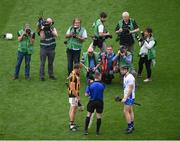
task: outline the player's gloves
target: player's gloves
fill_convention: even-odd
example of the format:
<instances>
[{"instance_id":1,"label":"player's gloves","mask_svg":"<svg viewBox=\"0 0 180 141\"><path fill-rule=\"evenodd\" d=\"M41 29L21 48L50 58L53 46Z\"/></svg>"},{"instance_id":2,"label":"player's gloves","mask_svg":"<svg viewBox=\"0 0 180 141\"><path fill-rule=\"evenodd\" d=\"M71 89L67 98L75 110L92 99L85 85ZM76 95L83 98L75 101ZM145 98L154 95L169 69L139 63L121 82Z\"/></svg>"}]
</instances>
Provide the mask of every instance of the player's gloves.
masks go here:
<instances>
[{"instance_id":1,"label":"player's gloves","mask_svg":"<svg viewBox=\"0 0 180 141\"><path fill-rule=\"evenodd\" d=\"M80 102L79 100L78 103L79 111L84 111L84 107Z\"/></svg>"},{"instance_id":2,"label":"player's gloves","mask_svg":"<svg viewBox=\"0 0 180 141\"><path fill-rule=\"evenodd\" d=\"M115 99L116 102L119 102L123 99L118 96L116 96Z\"/></svg>"}]
</instances>

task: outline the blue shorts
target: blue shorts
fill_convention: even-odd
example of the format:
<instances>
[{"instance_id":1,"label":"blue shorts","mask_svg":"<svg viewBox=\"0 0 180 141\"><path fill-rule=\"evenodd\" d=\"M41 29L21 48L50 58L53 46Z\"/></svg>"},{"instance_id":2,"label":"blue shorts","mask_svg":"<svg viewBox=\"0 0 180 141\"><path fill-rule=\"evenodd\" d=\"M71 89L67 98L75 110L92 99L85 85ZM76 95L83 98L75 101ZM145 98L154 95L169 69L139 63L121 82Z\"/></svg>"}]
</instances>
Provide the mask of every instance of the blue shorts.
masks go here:
<instances>
[{"instance_id":1,"label":"blue shorts","mask_svg":"<svg viewBox=\"0 0 180 141\"><path fill-rule=\"evenodd\" d=\"M130 105L130 106L134 104L135 99L128 99L123 103L126 105Z\"/></svg>"}]
</instances>

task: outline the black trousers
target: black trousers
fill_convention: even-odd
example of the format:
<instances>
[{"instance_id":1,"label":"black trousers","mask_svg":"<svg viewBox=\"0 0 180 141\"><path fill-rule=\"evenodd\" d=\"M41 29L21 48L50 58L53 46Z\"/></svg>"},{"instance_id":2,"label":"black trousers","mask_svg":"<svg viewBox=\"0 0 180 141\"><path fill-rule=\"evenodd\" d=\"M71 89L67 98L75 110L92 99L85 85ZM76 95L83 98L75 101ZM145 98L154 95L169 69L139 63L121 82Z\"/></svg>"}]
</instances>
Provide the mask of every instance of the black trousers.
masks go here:
<instances>
[{"instance_id":1,"label":"black trousers","mask_svg":"<svg viewBox=\"0 0 180 141\"><path fill-rule=\"evenodd\" d=\"M148 56L146 55L143 57L140 56L139 63L138 75L141 75L143 69L143 65L145 64L147 73L147 78L151 78L151 64L152 60L148 60Z\"/></svg>"},{"instance_id":2,"label":"black trousers","mask_svg":"<svg viewBox=\"0 0 180 141\"><path fill-rule=\"evenodd\" d=\"M73 68L73 64L79 63L80 61L80 56L81 50L77 50L67 49L66 51L67 55L68 65L68 74L70 74L72 72Z\"/></svg>"}]
</instances>

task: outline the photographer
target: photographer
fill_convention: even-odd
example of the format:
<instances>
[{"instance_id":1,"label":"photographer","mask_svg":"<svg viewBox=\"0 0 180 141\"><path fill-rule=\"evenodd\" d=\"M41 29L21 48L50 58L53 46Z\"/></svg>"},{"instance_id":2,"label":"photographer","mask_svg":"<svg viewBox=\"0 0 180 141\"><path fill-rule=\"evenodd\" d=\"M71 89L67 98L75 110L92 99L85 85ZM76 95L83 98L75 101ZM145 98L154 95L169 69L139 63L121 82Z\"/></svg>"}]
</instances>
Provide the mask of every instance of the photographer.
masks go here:
<instances>
[{"instance_id":1,"label":"photographer","mask_svg":"<svg viewBox=\"0 0 180 141\"><path fill-rule=\"evenodd\" d=\"M117 61L118 66L117 67L117 71L120 72L121 72L123 66L127 66L129 67L129 71L135 78L136 76L136 72L133 66L133 60L132 53L127 50L125 46L121 46L121 47L118 51L117 55L111 60L116 61ZM121 82L123 82L123 78L121 74Z\"/></svg>"},{"instance_id":2,"label":"photographer","mask_svg":"<svg viewBox=\"0 0 180 141\"><path fill-rule=\"evenodd\" d=\"M105 39L110 38L112 38L112 34L111 36L109 32L108 33L105 27L104 22L105 22L107 18L107 14L105 12L101 12L103 13L100 13L100 18L93 23L93 27L94 31L93 41L90 46L94 48L94 50L97 45L100 48L101 52L105 51L106 48Z\"/></svg>"},{"instance_id":3,"label":"photographer","mask_svg":"<svg viewBox=\"0 0 180 141\"><path fill-rule=\"evenodd\" d=\"M81 63L84 65L83 70L86 75L87 80L87 82L89 78L93 76L96 70L98 70L98 69L100 65L99 55L96 51L95 53L92 47L89 47L87 51L88 52L84 52L82 58Z\"/></svg>"},{"instance_id":4,"label":"photographer","mask_svg":"<svg viewBox=\"0 0 180 141\"><path fill-rule=\"evenodd\" d=\"M67 52L68 68L68 74L70 74L73 68L73 63L76 64L80 62L80 57L82 45L85 40L87 37L87 33L85 28L81 27L81 20L77 18L76 17L73 21L73 25L69 27L68 32L67 30L65 37L69 40L65 41L65 43L67 47L66 54Z\"/></svg>"},{"instance_id":5,"label":"photographer","mask_svg":"<svg viewBox=\"0 0 180 141\"><path fill-rule=\"evenodd\" d=\"M134 41L135 35L135 33L139 31L138 25L137 24L135 20L129 17L129 13L127 12L123 12L122 14L122 18L118 23L115 30L118 35L117 41L118 40L119 40L119 44L122 45L126 46L129 52L130 51L132 54L134 49L133 47L135 40Z\"/></svg>"},{"instance_id":6,"label":"photographer","mask_svg":"<svg viewBox=\"0 0 180 141\"><path fill-rule=\"evenodd\" d=\"M18 47L17 60L16 64L15 71L13 79L14 80L18 79L19 75L20 68L23 58L25 58L25 79L28 80L30 79L30 67L31 55L33 51L33 47L35 38L35 34L31 29L29 25L30 24L25 24L24 28L19 31L18 31L17 35L18 33L18 40L19 44Z\"/></svg>"},{"instance_id":7,"label":"photographer","mask_svg":"<svg viewBox=\"0 0 180 141\"><path fill-rule=\"evenodd\" d=\"M116 62L117 61L113 61L113 59L115 55L115 52L114 54L112 46L107 46L106 51L107 52L103 52L100 54L102 73L102 81L107 84L111 84L112 80L114 77L114 73Z\"/></svg>"},{"instance_id":8,"label":"photographer","mask_svg":"<svg viewBox=\"0 0 180 141\"><path fill-rule=\"evenodd\" d=\"M139 45L141 46L139 54L140 57L139 62L138 77L141 77L141 75L143 68L143 64L145 64L147 72L147 78L143 81L146 82L152 81L151 78L151 68L152 60L156 59L155 58L155 43L156 43L153 36L152 35L152 29L148 27L148 29L147 27L143 33L143 37L140 39L139 40Z\"/></svg>"},{"instance_id":9,"label":"photographer","mask_svg":"<svg viewBox=\"0 0 180 141\"><path fill-rule=\"evenodd\" d=\"M58 34L56 30L57 29L52 26L54 24L53 20L50 18L49 18L45 21L44 21L40 27L40 32L39 30L40 38L40 70L40 80L43 81L45 80L45 74L44 70L45 66L46 58L48 58L48 69L49 79L56 80L55 75L54 77L53 64L55 56L55 52L56 42L55 38L59 35Z\"/></svg>"}]
</instances>

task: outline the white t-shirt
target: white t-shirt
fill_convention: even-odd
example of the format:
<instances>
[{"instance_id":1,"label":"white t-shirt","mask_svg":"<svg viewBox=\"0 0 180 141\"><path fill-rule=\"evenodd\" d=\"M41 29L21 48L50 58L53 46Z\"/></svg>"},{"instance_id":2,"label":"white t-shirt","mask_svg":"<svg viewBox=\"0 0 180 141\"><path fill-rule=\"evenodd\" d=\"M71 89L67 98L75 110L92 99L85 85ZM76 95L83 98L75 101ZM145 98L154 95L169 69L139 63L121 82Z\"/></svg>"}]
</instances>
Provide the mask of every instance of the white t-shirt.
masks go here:
<instances>
[{"instance_id":1,"label":"white t-shirt","mask_svg":"<svg viewBox=\"0 0 180 141\"><path fill-rule=\"evenodd\" d=\"M99 33L102 32L100 33L104 32L104 24L103 26L102 24L98 26L98 31Z\"/></svg>"},{"instance_id":2,"label":"white t-shirt","mask_svg":"<svg viewBox=\"0 0 180 141\"><path fill-rule=\"evenodd\" d=\"M81 36L83 38L87 38L87 32L85 28ZM71 27L67 30L66 34L70 34Z\"/></svg>"},{"instance_id":3,"label":"white t-shirt","mask_svg":"<svg viewBox=\"0 0 180 141\"><path fill-rule=\"evenodd\" d=\"M150 41L149 42L149 38L148 37L147 42L146 40L140 50L139 55L143 55L141 54L147 55L148 53L148 49L150 49L155 45L155 41L154 40Z\"/></svg>"},{"instance_id":4,"label":"white t-shirt","mask_svg":"<svg viewBox=\"0 0 180 141\"><path fill-rule=\"evenodd\" d=\"M129 85L133 85L133 87L132 94L127 98L130 99L134 99L135 97L135 79L133 75L129 73L127 76L124 76L124 84L123 82L124 86L124 95L127 95L128 93Z\"/></svg>"}]
</instances>

